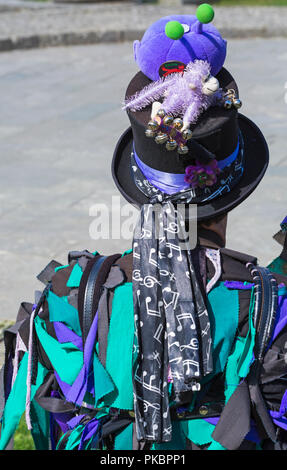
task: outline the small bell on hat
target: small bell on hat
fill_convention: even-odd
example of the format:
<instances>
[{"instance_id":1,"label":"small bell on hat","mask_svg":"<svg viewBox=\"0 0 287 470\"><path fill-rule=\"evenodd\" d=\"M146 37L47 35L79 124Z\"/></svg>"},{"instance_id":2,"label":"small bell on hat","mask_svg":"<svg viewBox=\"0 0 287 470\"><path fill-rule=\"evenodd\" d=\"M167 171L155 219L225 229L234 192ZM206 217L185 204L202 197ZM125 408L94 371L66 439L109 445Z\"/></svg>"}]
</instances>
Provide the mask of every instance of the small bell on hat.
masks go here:
<instances>
[{"instance_id":1,"label":"small bell on hat","mask_svg":"<svg viewBox=\"0 0 287 470\"><path fill-rule=\"evenodd\" d=\"M135 111L145 109L148 105L152 105L151 115L145 133L146 137L155 138L156 143L163 144L170 138L178 143L178 151L179 155L185 155L189 152L186 143L192 136L192 132L189 128L191 124L195 124L202 113L211 106L222 105L225 98L222 90L219 85L219 81L211 75L211 66L207 61L199 60L195 60L194 62L190 62L183 73L175 73L151 83L125 101L124 109ZM175 149L174 143L166 146L167 150L171 151ZM234 98L232 94L231 100Z\"/></svg>"},{"instance_id":2,"label":"small bell on hat","mask_svg":"<svg viewBox=\"0 0 287 470\"><path fill-rule=\"evenodd\" d=\"M233 107L236 109L240 109L242 105L242 101L236 96L236 94L235 90L231 89L228 89L226 93L224 94L223 99L224 103L224 107L227 109L231 109Z\"/></svg>"}]
</instances>

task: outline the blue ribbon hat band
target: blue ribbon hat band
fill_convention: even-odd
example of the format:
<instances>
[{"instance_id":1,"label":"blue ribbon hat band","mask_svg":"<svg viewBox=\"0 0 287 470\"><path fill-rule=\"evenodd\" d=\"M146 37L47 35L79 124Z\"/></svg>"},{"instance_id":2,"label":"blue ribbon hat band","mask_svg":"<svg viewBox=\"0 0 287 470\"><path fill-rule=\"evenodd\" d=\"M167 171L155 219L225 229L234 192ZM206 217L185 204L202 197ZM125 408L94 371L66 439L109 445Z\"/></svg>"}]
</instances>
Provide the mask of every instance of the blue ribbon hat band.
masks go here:
<instances>
[{"instance_id":1,"label":"blue ribbon hat band","mask_svg":"<svg viewBox=\"0 0 287 470\"><path fill-rule=\"evenodd\" d=\"M178 174L163 172L152 168L142 162L140 158L137 154L133 145L134 157L137 165L145 177L151 184L164 193L171 195L180 191L186 189L190 188L190 184L185 182L184 179L186 175L182 173ZM219 170L222 170L231 164L235 161L238 155L239 151L239 139L237 145L233 152L229 156L222 160L217 161Z\"/></svg>"}]
</instances>

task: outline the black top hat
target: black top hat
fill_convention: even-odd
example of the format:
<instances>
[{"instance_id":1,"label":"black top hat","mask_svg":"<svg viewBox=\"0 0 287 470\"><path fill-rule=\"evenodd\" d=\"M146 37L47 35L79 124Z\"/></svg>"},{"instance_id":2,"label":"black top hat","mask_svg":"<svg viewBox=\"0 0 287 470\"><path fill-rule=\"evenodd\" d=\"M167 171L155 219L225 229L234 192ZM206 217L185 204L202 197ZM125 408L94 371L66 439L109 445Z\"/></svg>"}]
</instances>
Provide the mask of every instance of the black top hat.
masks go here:
<instances>
[{"instance_id":1,"label":"black top hat","mask_svg":"<svg viewBox=\"0 0 287 470\"><path fill-rule=\"evenodd\" d=\"M147 106L144 110L134 112L128 111L131 126L123 134L118 141L114 154L112 165L113 178L122 195L132 204L139 206L149 202L148 198L139 188L136 184L132 168L131 153L135 155L143 173L154 170L159 183L161 178L184 176L187 167L194 164L197 159L206 164L212 154L221 169L214 185L196 188L193 203L197 203L197 217L199 221L215 217L228 212L238 205L252 193L264 175L268 165L269 155L267 144L261 132L255 124L232 107L228 109L222 106L212 106L202 113L196 124L191 127L193 133L191 139L187 142L188 152L181 156L177 150L168 151L164 145L157 144L154 139L147 137L145 132L150 118L151 106ZM139 71L134 77L127 88L126 97L133 95L144 88L151 81ZM223 90L233 90L238 97L238 88L233 78L227 70L222 68L217 76L220 86ZM240 140L241 152L238 152L238 144Z\"/></svg>"}]
</instances>

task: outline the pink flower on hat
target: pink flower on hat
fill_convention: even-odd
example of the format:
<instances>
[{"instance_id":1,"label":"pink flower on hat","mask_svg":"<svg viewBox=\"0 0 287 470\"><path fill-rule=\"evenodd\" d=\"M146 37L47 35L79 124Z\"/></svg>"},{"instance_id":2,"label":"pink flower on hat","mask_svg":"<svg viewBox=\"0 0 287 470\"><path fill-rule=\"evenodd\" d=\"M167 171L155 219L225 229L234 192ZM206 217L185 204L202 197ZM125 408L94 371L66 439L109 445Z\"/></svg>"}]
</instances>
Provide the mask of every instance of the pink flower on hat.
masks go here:
<instances>
[{"instance_id":1,"label":"pink flower on hat","mask_svg":"<svg viewBox=\"0 0 287 470\"><path fill-rule=\"evenodd\" d=\"M189 184L193 188L203 188L207 186L212 186L216 183L217 179L217 175L220 173L220 169L218 168L218 164L216 160L212 160L209 164L203 164L196 160L196 164L194 165L187 166L185 170L185 176L184 181Z\"/></svg>"}]
</instances>

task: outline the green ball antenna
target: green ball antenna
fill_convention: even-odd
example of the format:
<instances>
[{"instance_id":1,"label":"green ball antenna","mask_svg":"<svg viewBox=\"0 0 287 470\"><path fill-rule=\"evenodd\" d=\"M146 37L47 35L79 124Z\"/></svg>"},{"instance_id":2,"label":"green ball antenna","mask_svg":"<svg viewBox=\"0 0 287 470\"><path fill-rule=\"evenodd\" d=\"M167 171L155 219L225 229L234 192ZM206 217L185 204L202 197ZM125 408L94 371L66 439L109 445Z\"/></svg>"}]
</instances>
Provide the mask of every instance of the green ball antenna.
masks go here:
<instances>
[{"instance_id":1,"label":"green ball antenna","mask_svg":"<svg viewBox=\"0 0 287 470\"><path fill-rule=\"evenodd\" d=\"M209 23L213 20L214 16L214 10L212 6L210 4L204 3L199 6L196 11L196 16L199 22L205 24Z\"/></svg>"},{"instance_id":2,"label":"green ball antenna","mask_svg":"<svg viewBox=\"0 0 287 470\"><path fill-rule=\"evenodd\" d=\"M181 39L184 33L184 28L182 24L180 22L176 21L169 21L167 24L166 22L165 31L166 36L174 40L176 40Z\"/></svg>"}]
</instances>

